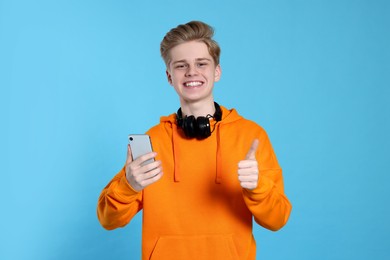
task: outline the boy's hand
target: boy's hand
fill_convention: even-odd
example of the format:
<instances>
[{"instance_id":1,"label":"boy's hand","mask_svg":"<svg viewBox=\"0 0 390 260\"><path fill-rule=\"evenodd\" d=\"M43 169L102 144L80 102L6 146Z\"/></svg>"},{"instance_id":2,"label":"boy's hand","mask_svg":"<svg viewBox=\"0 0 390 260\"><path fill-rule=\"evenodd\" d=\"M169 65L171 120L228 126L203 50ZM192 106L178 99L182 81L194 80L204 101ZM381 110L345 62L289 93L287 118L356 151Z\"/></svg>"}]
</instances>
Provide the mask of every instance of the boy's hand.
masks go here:
<instances>
[{"instance_id":1,"label":"boy's hand","mask_svg":"<svg viewBox=\"0 0 390 260\"><path fill-rule=\"evenodd\" d=\"M259 140L255 139L252 144L246 156L245 160L240 161L238 164L238 178L242 187L243 188L247 188L245 189L251 190L255 189L257 186L259 174L258 165L255 155L259 144Z\"/></svg>"},{"instance_id":2,"label":"boy's hand","mask_svg":"<svg viewBox=\"0 0 390 260\"><path fill-rule=\"evenodd\" d=\"M163 176L161 161L155 161L146 165L140 165L144 162L152 158L156 157L157 153L153 152L143 155L139 157L135 160L133 160L130 145L128 145L127 153L127 157L125 169L126 175L127 180L134 190L138 191L142 190L149 185L159 180Z\"/></svg>"}]
</instances>

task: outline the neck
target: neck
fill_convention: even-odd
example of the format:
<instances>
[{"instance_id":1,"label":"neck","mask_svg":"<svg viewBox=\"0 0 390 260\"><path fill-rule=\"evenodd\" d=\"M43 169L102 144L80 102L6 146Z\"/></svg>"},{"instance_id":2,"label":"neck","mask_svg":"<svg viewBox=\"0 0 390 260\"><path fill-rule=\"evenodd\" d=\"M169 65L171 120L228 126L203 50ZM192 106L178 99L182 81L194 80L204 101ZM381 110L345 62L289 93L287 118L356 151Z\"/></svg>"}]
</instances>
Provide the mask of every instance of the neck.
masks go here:
<instances>
[{"instance_id":1,"label":"neck","mask_svg":"<svg viewBox=\"0 0 390 260\"><path fill-rule=\"evenodd\" d=\"M197 118L197 117L201 116L214 115L215 111L214 100L211 98L210 100L197 102L190 103L186 102L181 102L181 108L182 114L183 116L187 116L192 115Z\"/></svg>"}]
</instances>

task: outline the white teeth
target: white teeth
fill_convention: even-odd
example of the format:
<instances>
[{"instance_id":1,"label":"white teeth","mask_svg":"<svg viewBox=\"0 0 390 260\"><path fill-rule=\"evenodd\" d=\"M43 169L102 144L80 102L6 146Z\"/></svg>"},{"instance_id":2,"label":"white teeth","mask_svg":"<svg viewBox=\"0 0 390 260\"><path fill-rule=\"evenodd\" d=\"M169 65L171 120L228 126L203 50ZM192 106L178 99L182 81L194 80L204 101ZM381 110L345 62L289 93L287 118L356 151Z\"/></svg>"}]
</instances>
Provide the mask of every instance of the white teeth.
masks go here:
<instances>
[{"instance_id":1,"label":"white teeth","mask_svg":"<svg viewBox=\"0 0 390 260\"><path fill-rule=\"evenodd\" d=\"M188 87L192 87L199 86L203 83L199 82L188 82L184 84Z\"/></svg>"}]
</instances>

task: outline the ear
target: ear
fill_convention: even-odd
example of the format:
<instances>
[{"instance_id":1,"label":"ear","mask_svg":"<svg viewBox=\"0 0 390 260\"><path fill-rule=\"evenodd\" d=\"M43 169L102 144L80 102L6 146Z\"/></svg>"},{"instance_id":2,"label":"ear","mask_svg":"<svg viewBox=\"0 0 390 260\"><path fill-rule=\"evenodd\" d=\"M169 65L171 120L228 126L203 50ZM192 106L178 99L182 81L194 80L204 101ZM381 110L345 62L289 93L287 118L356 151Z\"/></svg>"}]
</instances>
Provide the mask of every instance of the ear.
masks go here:
<instances>
[{"instance_id":1,"label":"ear","mask_svg":"<svg viewBox=\"0 0 390 260\"><path fill-rule=\"evenodd\" d=\"M215 69L215 76L214 81L217 82L220 80L222 72L220 64L218 64Z\"/></svg>"},{"instance_id":2,"label":"ear","mask_svg":"<svg viewBox=\"0 0 390 260\"><path fill-rule=\"evenodd\" d=\"M171 75L168 70L167 68L166 73L167 79L170 85L172 85L172 79Z\"/></svg>"}]
</instances>

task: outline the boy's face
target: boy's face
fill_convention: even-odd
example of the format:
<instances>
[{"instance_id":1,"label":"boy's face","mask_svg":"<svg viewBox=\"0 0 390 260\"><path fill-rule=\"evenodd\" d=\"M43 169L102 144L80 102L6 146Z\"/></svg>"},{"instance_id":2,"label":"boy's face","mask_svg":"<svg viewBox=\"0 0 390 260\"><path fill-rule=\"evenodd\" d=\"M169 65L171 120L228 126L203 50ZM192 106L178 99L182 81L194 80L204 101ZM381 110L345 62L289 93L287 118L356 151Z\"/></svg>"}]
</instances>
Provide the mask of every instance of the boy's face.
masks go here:
<instances>
[{"instance_id":1,"label":"boy's face","mask_svg":"<svg viewBox=\"0 0 390 260\"><path fill-rule=\"evenodd\" d=\"M174 87L182 102L189 103L208 100L207 101L213 100L212 93L214 82L219 81L221 74L221 69L219 64L215 65L214 61L208 51L207 45L203 42L191 41L176 46L170 50L170 55L171 61L168 66L167 71L168 82Z\"/></svg>"}]
</instances>

